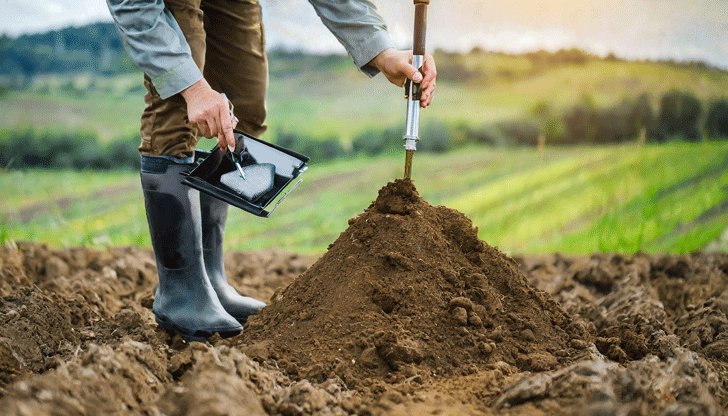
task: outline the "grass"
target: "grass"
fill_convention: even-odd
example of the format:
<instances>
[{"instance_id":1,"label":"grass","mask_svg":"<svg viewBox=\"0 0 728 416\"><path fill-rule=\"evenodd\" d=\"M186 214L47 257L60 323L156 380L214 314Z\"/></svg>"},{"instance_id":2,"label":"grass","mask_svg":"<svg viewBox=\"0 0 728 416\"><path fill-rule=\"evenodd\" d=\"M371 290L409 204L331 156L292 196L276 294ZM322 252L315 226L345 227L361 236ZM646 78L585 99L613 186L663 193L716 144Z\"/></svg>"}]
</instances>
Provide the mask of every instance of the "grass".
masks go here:
<instances>
[{"instance_id":1,"label":"grass","mask_svg":"<svg viewBox=\"0 0 728 416\"><path fill-rule=\"evenodd\" d=\"M703 247L720 236L728 222L728 149L723 143L707 142L698 144L674 143L668 145L549 148L541 161L532 149L500 149L473 147L441 155L418 153L415 157L413 177L422 196L433 205L443 205L463 211L479 228L481 239L510 253L560 252L586 254L596 251L686 253ZM0 175L0 184L6 191L0 210L0 237L4 239L45 241L53 246L96 245L150 245L139 181L137 173L44 171L11 171ZM226 235L227 249L252 249L273 248L298 252L321 253L347 226L347 220L365 210L383 184L402 175L403 154L398 153L377 158L361 157L333 163L313 165L300 185L268 220L231 208Z\"/></svg>"},{"instance_id":2,"label":"grass","mask_svg":"<svg viewBox=\"0 0 728 416\"><path fill-rule=\"evenodd\" d=\"M716 144L675 144L658 147L637 148L632 146L609 147L607 156L593 151L577 152L570 158L533 169L518 176L503 178L452 201L451 206L463 210L480 228L481 238L497 242L509 251L524 252L560 251L574 253L597 251L619 252L654 251L684 252L697 249L720 234L713 220L728 217L727 212L721 206L728 197L721 168L728 160L728 150ZM691 240L678 237L689 232L695 234ZM575 163L579 164L576 169L566 169ZM689 249L685 241L692 241Z\"/></svg>"}]
</instances>

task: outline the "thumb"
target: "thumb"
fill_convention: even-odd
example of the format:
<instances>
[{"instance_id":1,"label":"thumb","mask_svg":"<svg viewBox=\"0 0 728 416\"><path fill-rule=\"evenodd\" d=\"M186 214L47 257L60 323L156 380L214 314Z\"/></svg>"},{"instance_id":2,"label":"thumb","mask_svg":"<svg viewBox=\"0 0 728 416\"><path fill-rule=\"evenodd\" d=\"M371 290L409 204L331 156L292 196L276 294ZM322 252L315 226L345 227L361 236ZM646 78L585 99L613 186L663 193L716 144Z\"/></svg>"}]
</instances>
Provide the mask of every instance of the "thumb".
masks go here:
<instances>
[{"instance_id":1,"label":"thumb","mask_svg":"<svg viewBox=\"0 0 728 416\"><path fill-rule=\"evenodd\" d=\"M421 73L418 69L413 66L408 64L406 68L405 69L406 74L407 72L407 77L412 81L416 83L422 82L423 78L423 77Z\"/></svg>"}]
</instances>

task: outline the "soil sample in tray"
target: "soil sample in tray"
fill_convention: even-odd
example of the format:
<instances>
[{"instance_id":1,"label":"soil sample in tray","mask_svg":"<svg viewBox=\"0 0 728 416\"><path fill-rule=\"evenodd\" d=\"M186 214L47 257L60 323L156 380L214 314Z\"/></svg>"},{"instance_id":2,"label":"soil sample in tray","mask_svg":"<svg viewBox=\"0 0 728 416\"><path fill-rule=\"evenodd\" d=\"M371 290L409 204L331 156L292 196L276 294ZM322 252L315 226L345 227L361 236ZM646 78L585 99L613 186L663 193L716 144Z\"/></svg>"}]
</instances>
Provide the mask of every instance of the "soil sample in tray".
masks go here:
<instances>
[{"instance_id":1,"label":"soil sample in tray","mask_svg":"<svg viewBox=\"0 0 728 416\"><path fill-rule=\"evenodd\" d=\"M274 295L269 305L249 321L242 340L285 357L292 371L310 379L324 379L337 374L352 388L368 378L390 380L405 377L468 374L502 361L525 371L545 371L560 366L583 354L587 334L583 327L571 319L549 295L530 286L514 260L479 239L477 230L463 214L443 206L433 207L420 197L410 180L397 180L380 189L378 198L361 214L349 220L349 226L317 262L288 286Z\"/></svg>"}]
</instances>

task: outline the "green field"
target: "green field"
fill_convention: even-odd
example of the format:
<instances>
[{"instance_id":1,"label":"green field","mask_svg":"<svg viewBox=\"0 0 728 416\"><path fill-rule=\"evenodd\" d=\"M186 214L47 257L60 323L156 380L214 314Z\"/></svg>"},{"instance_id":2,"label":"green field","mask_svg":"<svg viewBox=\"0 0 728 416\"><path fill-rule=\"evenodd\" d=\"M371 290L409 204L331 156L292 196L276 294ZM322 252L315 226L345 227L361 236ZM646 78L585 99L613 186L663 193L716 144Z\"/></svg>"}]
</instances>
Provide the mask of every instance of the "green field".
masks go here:
<instances>
[{"instance_id":1,"label":"green field","mask_svg":"<svg viewBox=\"0 0 728 416\"><path fill-rule=\"evenodd\" d=\"M479 227L481 239L510 253L559 252L588 254L594 251L625 252L638 251L684 253L700 249L720 236L728 223L728 149L724 143L708 142L696 144L677 143L665 145L558 148L547 148L542 161L532 149L500 149L472 147L443 155L416 154L413 175L420 194L433 205L445 205L465 213ZM0 175L4 196L0 209L2 239L43 241L53 246L150 244L137 172L8 171ZM401 176L404 152L378 158L359 158L315 165L303 176L304 181L269 219L262 219L232 208L225 241L228 249L251 249L274 248L288 251L321 253L347 226L347 220L363 211L387 182Z\"/></svg>"},{"instance_id":2,"label":"green field","mask_svg":"<svg viewBox=\"0 0 728 416\"><path fill-rule=\"evenodd\" d=\"M544 63L521 56L492 53L451 54L440 52L436 54L440 76L434 104L422 113L421 126L435 119L450 126L459 149L440 155L417 153L413 174L420 192L429 202L462 210L479 227L481 239L512 253L552 252L589 253L598 250L610 252L691 252L719 238L728 225L728 151L724 142L670 143L665 145L549 148L541 161L533 149L482 147L471 142L464 147L456 126L487 130L495 123L511 120L535 121L534 107L547 107L552 115L561 115L577 103L587 100L602 109L648 92L656 112L663 94L672 90L686 91L701 100L705 112L712 101L728 97L728 72L704 67L606 60L593 57L582 63L556 62ZM56 246L150 244L137 172L0 171L0 183L4 190L0 208L0 237L4 240L36 240ZM339 139L346 147L359 133L392 127L404 130L405 104L401 90L390 85L381 75L370 81L344 57L290 56L272 56L267 140L274 140L279 132L294 132L300 140ZM237 210L230 215L227 248L254 249L273 247L296 252L321 252L346 228L348 219L365 209L385 183L402 175L403 151L375 158L349 157L334 162L313 164L301 185L270 219L261 219ZM94 132L102 142L136 138L143 101L140 73L106 77L84 74L39 76L21 90L12 90L0 98L0 128ZM215 142L201 141L201 147L208 148Z\"/></svg>"}]
</instances>

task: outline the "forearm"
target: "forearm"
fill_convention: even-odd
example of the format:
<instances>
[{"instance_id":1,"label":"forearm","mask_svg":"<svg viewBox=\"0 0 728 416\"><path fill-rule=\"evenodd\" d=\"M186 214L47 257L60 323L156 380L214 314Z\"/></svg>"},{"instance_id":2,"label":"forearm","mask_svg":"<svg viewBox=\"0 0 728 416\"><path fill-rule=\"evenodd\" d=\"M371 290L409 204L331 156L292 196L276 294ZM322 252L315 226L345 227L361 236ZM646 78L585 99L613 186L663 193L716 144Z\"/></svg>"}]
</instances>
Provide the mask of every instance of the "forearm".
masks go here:
<instances>
[{"instance_id":1,"label":"forearm","mask_svg":"<svg viewBox=\"0 0 728 416\"><path fill-rule=\"evenodd\" d=\"M163 0L107 0L107 4L115 24L132 59L149 77L162 98L167 98L187 88L202 79L202 74L192 58L190 49L178 24L169 11L165 9Z\"/></svg>"},{"instance_id":2,"label":"forearm","mask_svg":"<svg viewBox=\"0 0 728 416\"><path fill-rule=\"evenodd\" d=\"M366 65L384 50L395 47L388 33L386 24L377 12L374 4L368 0L344 0L340 1L324 0L309 0L324 24L345 48L357 66L368 75L372 76L379 72L376 68Z\"/></svg>"}]
</instances>

